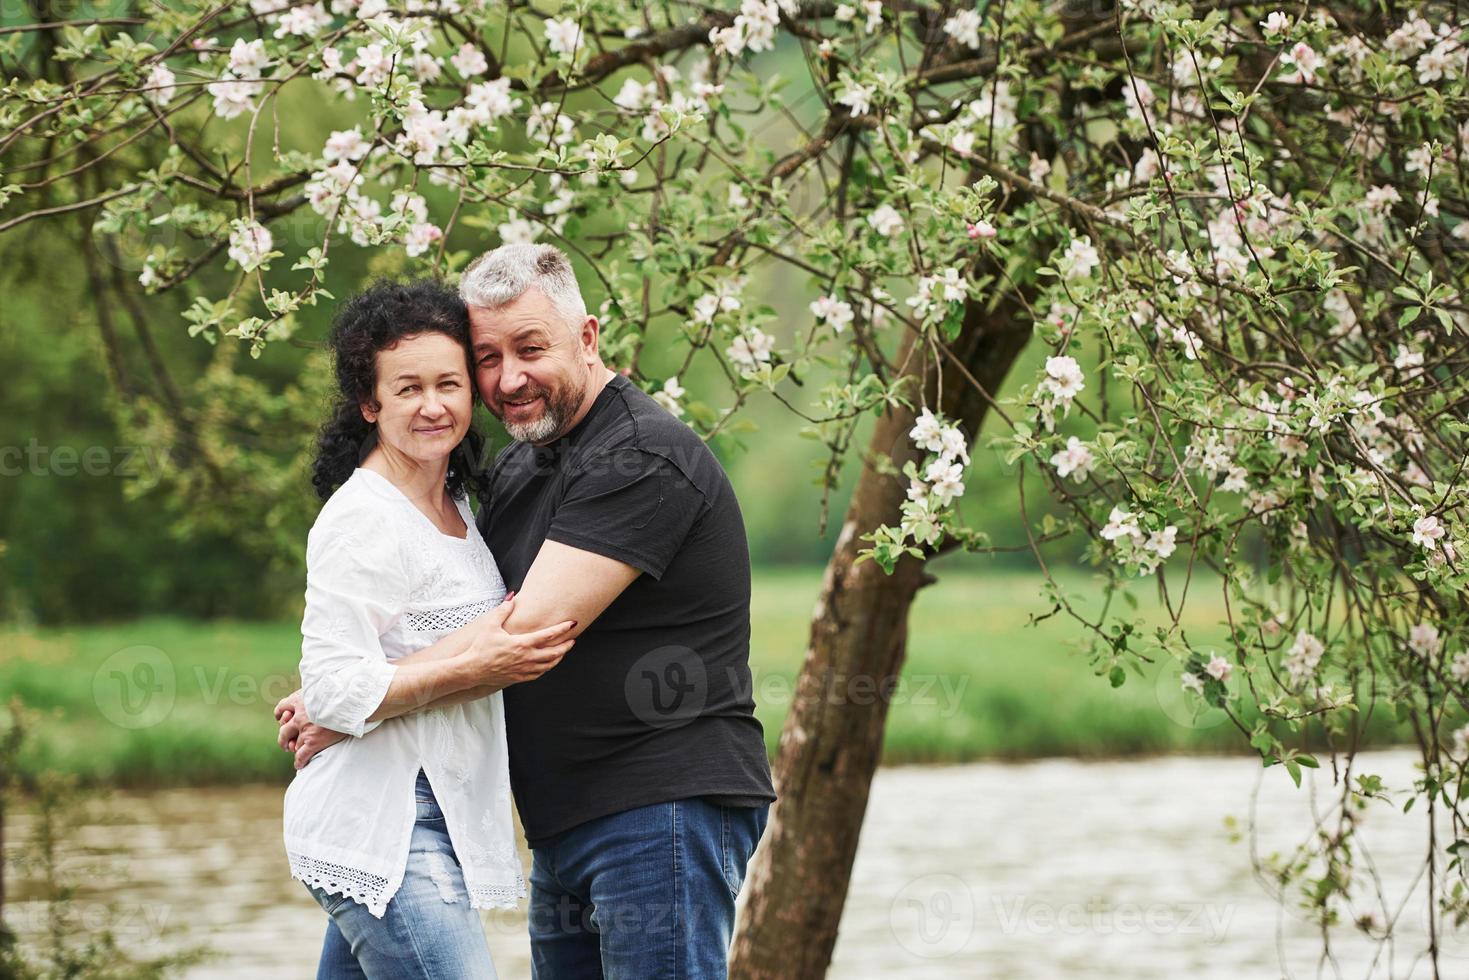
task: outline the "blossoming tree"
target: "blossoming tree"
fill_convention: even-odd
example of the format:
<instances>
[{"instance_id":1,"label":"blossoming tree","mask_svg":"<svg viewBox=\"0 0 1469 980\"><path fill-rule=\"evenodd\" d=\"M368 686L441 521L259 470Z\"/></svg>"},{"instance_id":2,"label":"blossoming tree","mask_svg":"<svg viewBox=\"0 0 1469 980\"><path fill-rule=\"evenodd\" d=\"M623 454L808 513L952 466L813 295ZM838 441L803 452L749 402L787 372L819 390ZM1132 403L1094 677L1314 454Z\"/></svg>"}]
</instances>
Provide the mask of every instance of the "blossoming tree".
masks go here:
<instances>
[{"instance_id":1,"label":"blossoming tree","mask_svg":"<svg viewBox=\"0 0 1469 980\"><path fill-rule=\"evenodd\" d=\"M830 455L833 482L866 414L878 416L813 619L809 648L776 763L781 799L757 865L733 958L740 977L819 977L829 961L885 718L886 699L832 699L822 687L833 674L867 676L887 691L903 665L908 610L934 555L991 546L962 519L964 479L982 422L1009 464L1041 475L1068 516L1022 532L1031 546L1070 540L1116 591L1140 580L1157 590L1169 615L1155 623L1112 603L1090 618L1040 561L1047 601L1088 637L1094 666L1116 686L1141 664L1176 663L1189 696L1227 713L1246 744L1299 783L1306 723L1322 725L1334 747L1335 827L1274 873L1327 931L1346 920L1389 942L1394 918L1351 867L1356 820L1372 799L1412 805L1453 830L1425 854L1431 960L1444 924L1469 914L1462 863L1469 729L1464 512L1469 138L1465 32L1451 4L1385 8L1362 0L1320 6L1130 0L1112 5L765 0L688 7L600 0L533 6L508 0L272 0L216 5L181 0L171 5L115 4L117 16L5 26L0 42L9 80L0 99L0 231L78 218L105 238L135 232L151 244L132 283L91 267L105 349L121 345L101 292L137 311L141 294L187 294L187 331L215 344L260 350L291 337L302 309L329 298L334 262L346 247L395 252L412 268L452 275L478 249L498 241L552 240L575 254L606 326L606 355L709 438L752 397L780 399ZM1423 768L1411 786L1354 769L1357 735L1369 710L1392 710L1415 731ZM358 103L362 122L307 147L281 144L278 115L299 90ZM1227 650L1199 650L1180 618L1199 582L1221 590L1230 618ZM748 285L768 267L798 270L809 288L800 322L783 322ZM700 359L728 381L721 409L690 401L681 378ZM684 368L657 378L642 371L645 339L669 328ZM1009 377L1027 344L1047 351L1039 377ZM224 265L232 278L212 292L204 273ZM793 89L770 66L801 69ZM229 465L196 446L199 467ZM792 111L805 98L815 124Z\"/></svg>"}]
</instances>

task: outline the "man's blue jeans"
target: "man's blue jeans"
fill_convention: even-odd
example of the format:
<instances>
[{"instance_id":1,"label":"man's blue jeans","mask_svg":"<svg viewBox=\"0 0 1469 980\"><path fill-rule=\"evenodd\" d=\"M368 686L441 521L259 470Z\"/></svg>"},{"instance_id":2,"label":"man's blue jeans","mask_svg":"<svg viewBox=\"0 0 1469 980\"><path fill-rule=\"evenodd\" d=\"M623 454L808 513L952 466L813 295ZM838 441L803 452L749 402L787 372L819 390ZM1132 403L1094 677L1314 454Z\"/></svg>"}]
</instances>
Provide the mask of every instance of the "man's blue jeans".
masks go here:
<instances>
[{"instance_id":1,"label":"man's blue jeans","mask_svg":"<svg viewBox=\"0 0 1469 980\"><path fill-rule=\"evenodd\" d=\"M534 979L539 980L706 980L725 977L738 895L749 861L767 824L768 807L723 807L696 797L632 809L581 824L533 851L529 921Z\"/></svg>"}]
</instances>

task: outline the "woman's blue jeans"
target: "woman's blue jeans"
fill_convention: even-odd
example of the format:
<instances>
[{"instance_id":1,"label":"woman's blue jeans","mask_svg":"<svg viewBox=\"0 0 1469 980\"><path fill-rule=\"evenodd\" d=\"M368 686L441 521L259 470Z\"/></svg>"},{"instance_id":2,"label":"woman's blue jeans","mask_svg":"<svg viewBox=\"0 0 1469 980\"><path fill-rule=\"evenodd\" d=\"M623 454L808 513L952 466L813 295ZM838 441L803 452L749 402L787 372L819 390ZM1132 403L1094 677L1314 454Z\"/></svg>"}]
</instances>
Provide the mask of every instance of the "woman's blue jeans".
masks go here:
<instances>
[{"instance_id":1,"label":"woman's blue jeans","mask_svg":"<svg viewBox=\"0 0 1469 980\"><path fill-rule=\"evenodd\" d=\"M404 880L380 920L354 900L306 886L330 917L318 967L317 980L443 980L447 978L490 980L497 978L478 912L473 909L447 831L445 821L425 774L420 771L415 791L417 813Z\"/></svg>"}]
</instances>

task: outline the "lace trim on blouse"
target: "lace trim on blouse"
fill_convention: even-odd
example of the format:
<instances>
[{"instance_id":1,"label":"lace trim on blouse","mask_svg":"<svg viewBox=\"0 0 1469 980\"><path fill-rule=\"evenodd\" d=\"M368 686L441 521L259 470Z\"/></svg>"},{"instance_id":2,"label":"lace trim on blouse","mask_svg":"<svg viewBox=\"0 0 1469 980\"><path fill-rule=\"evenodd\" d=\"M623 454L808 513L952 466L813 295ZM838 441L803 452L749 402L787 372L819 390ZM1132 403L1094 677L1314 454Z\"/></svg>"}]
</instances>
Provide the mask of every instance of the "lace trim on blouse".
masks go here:
<instances>
[{"instance_id":1,"label":"lace trim on blouse","mask_svg":"<svg viewBox=\"0 0 1469 980\"><path fill-rule=\"evenodd\" d=\"M291 876L330 895L341 895L365 905L374 917L383 918L390 897L387 893L390 882L387 878L344 865L324 861L289 851L287 852Z\"/></svg>"},{"instance_id":2,"label":"lace trim on blouse","mask_svg":"<svg viewBox=\"0 0 1469 980\"><path fill-rule=\"evenodd\" d=\"M293 852L287 852L291 876L330 895L340 895L363 904L374 917L382 918L392 897L387 894L390 882L387 878L347 866L312 858ZM518 900L527 896L524 878L516 871L513 884L485 884L465 882L472 908L518 910Z\"/></svg>"},{"instance_id":3,"label":"lace trim on blouse","mask_svg":"<svg viewBox=\"0 0 1469 980\"><path fill-rule=\"evenodd\" d=\"M405 614L403 622L406 629L413 632L447 632L463 627L482 615L499 602L498 598L493 600L489 599L455 606Z\"/></svg>"}]
</instances>

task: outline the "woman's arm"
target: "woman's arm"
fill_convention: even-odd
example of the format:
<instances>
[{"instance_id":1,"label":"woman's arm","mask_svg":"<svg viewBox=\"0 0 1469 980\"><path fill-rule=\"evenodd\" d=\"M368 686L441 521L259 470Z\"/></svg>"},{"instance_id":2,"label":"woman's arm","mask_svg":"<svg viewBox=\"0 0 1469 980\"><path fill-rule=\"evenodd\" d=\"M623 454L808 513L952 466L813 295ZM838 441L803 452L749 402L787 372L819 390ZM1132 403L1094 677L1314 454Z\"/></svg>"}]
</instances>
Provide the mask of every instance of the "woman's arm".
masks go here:
<instances>
[{"instance_id":1,"label":"woman's arm","mask_svg":"<svg viewBox=\"0 0 1469 980\"><path fill-rule=\"evenodd\" d=\"M393 662L393 673L375 707L364 717L362 735L384 720L426 708L467 702L489 695L509 685L533 679L556 665L575 642L571 637L577 623L569 621L534 632L511 635L504 630L504 622L511 614L513 605L509 600L427 648ZM341 730L331 730L314 721L302 690L280 701L274 713L281 726L277 739L282 748L295 754L297 769L305 765L315 753L343 737Z\"/></svg>"},{"instance_id":2,"label":"woman's arm","mask_svg":"<svg viewBox=\"0 0 1469 980\"><path fill-rule=\"evenodd\" d=\"M479 628L471 633L470 641L465 651L440 659L400 659L392 682L377 708L369 716L368 721L380 721L425 708L447 697L472 700L468 693L477 688L501 689L508 685L533 679L554 666L574 643L570 636L576 625L575 621L567 621L533 632L510 634L503 628L515 605L512 600L504 602L481 617Z\"/></svg>"}]
</instances>

